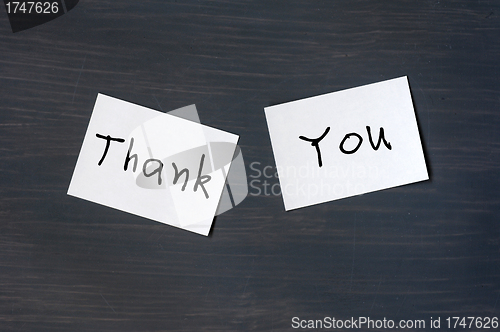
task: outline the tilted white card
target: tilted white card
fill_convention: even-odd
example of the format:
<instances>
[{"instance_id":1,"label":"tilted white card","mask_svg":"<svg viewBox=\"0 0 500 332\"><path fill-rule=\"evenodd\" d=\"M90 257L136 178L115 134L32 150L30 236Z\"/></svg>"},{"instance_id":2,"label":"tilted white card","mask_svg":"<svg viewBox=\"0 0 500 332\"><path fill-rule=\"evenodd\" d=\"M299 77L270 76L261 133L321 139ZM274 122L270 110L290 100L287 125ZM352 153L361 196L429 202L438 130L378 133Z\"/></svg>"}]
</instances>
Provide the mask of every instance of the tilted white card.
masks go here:
<instances>
[{"instance_id":1,"label":"tilted white card","mask_svg":"<svg viewBox=\"0 0 500 332\"><path fill-rule=\"evenodd\" d=\"M266 117L285 207L285 211L361 194L421 181L429 179L410 93L407 77L394 79L265 108Z\"/></svg>"},{"instance_id":2,"label":"tilted white card","mask_svg":"<svg viewBox=\"0 0 500 332\"><path fill-rule=\"evenodd\" d=\"M69 188L68 194L77 197L204 235L208 234L218 206L237 142L238 136L172 115L163 113L111 97L99 94L97 98Z\"/></svg>"}]
</instances>

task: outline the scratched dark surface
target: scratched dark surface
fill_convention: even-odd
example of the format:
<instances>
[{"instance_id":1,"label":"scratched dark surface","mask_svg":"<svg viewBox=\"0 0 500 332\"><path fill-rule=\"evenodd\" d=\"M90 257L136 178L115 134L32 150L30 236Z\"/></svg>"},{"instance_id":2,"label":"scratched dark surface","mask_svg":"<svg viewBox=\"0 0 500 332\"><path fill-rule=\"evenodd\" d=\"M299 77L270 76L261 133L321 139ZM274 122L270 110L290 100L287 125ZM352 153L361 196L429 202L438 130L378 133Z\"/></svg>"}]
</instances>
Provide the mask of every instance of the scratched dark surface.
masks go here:
<instances>
[{"instance_id":1,"label":"scratched dark surface","mask_svg":"<svg viewBox=\"0 0 500 332\"><path fill-rule=\"evenodd\" d=\"M292 331L292 317L307 319L369 317L373 319L425 319L427 331L430 317L441 317L442 328L447 316L500 317L500 108L500 2L494 1L133 1L82 0L71 12L43 25L13 34L3 7L0 22L0 331ZM409 78L431 180L285 213L281 196L265 195L263 180L274 186L278 179L259 177L260 183L238 207L218 217L210 237L205 237L65 195L98 92L164 111L196 103L202 123L239 134L248 175L257 175L253 168L275 167L263 107L405 75Z\"/></svg>"}]
</instances>

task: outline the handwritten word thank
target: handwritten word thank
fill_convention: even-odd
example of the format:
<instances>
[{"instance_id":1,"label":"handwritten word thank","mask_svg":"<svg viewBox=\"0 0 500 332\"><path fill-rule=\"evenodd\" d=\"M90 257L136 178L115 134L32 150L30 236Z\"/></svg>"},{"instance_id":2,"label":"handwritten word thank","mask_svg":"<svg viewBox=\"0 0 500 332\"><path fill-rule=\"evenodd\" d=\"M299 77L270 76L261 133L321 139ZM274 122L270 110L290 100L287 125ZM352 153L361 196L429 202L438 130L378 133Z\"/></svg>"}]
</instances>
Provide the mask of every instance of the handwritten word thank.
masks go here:
<instances>
[{"instance_id":1,"label":"handwritten word thank","mask_svg":"<svg viewBox=\"0 0 500 332\"><path fill-rule=\"evenodd\" d=\"M162 185L162 173L164 166L163 162L160 159L150 158L144 161L142 171L145 177L151 177L156 174L158 178L157 181L158 185ZM203 191L206 199L208 199L209 195L204 185L211 180L211 175L202 175L202 172L205 158L205 154L202 154L200 161L197 178L193 187L193 191L196 192L200 186ZM127 153L124 159L123 171L127 171L132 160L133 162L132 170L135 174L139 160L138 154L131 154L134 143L134 139L132 136ZM106 144L101 158L98 163L98 167L102 165L108 153L111 143L111 142L124 143L126 139L113 137L109 135L102 135L97 133L95 137L105 140ZM172 166L175 173L173 180L173 185L176 185L183 174L184 176L184 183L180 191L184 191L189 180L189 169L185 168L179 170L176 164L172 161ZM157 166L151 170L148 165Z\"/></svg>"}]
</instances>

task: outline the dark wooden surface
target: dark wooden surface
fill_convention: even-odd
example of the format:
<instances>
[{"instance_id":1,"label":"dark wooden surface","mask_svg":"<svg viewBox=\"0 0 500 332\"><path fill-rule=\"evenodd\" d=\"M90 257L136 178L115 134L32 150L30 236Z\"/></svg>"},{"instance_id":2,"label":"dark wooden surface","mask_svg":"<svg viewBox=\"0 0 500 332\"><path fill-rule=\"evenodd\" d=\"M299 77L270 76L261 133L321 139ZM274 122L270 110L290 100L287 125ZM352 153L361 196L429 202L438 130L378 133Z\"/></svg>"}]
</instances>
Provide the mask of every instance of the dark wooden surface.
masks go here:
<instances>
[{"instance_id":1,"label":"dark wooden surface","mask_svg":"<svg viewBox=\"0 0 500 332\"><path fill-rule=\"evenodd\" d=\"M307 319L369 317L373 319L426 319L441 316L500 316L500 222L499 218L500 124L500 3L496 1L126 1L82 0L71 12L49 23L13 35L3 9L0 18L0 331L291 331L292 317ZM408 74L431 180L285 213L281 196L258 194L255 188L242 204L217 218L212 234L208 238L65 195L98 92L164 111L196 103L202 123L238 134L249 177L256 174L249 166L261 169L274 163L263 110L266 106L388 79ZM273 185L279 180L260 178Z\"/></svg>"}]
</instances>

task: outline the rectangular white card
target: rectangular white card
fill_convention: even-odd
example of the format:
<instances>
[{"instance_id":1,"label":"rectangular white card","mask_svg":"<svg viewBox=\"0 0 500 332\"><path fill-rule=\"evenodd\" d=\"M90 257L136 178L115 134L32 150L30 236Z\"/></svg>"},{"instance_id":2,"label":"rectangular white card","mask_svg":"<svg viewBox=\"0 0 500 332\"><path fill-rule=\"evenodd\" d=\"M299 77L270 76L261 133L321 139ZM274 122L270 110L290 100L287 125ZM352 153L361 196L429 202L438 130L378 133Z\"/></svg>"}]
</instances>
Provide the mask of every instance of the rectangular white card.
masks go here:
<instances>
[{"instance_id":1,"label":"rectangular white card","mask_svg":"<svg viewBox=\"0 0 500 332\"><path fill-rule=\"evenodd\" d=\"M428 175L411 97L407 77L394 79L265 108L265 112L284 202L285 210L290 210L361 194L398 186L428 179Z\"/></svg>"},{"instance_id":2,"label":"rectangular white card","mask_svg":"<svg viewBox=\"0 0 500 332\"><path fill-rule=\"evenodd\" d=\"M172 115L163 113L111 97L99 94L97 98L67 194L204 235L208 235L222 192L231 163L238 136Z\"/></svg>"}]
</instances>

